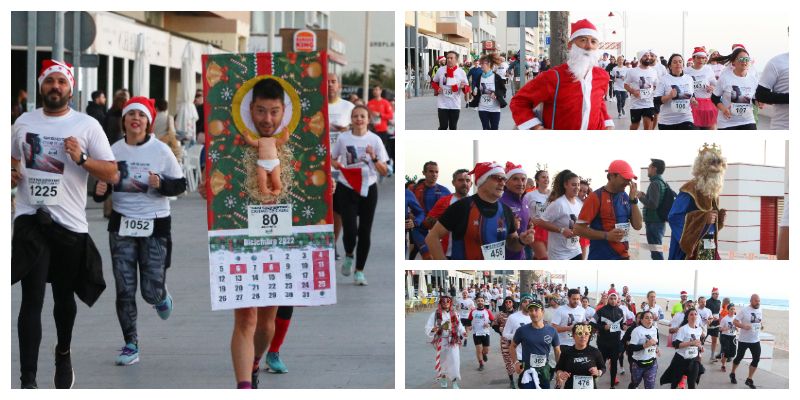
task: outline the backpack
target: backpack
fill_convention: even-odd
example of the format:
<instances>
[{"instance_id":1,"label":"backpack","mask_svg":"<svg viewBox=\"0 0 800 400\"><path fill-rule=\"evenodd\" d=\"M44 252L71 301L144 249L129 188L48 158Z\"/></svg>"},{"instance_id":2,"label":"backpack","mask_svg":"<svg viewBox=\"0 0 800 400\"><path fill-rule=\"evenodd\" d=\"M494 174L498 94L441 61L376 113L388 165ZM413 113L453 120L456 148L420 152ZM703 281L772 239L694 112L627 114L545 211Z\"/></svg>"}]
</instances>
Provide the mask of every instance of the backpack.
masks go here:
<instances>
[{"instance_id":1,"label":"backpack","mask_svg":"<svg viewBox=\"0 0 800 400\"><path fill-rule=\"evenodd\" d=\"M666 189L664 193L657 209L658 218L666 222L675 199L677 195L665 181L664 183Z\"/></svg>"}]
</instances>

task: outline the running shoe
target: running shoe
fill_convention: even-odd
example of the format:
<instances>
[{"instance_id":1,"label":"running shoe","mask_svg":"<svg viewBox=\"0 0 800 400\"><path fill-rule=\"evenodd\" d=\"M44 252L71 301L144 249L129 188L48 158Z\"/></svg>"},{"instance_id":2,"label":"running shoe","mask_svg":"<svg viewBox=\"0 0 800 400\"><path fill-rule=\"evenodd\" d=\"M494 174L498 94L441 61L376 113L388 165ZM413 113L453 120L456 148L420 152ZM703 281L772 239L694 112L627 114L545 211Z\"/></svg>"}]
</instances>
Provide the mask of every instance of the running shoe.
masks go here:
<instances>
[{"instance_id":1,"label":"running shoe","mask_svg":"<svg viewBox=\"0 0 800 400\"><path fill-rule=\"evenodd\" d=\"M483 354L483 360L484 362L488 362L488 356L487 354Z\"/></svg>"},{"instance_id":2,"label":"running shoe","mask_svg":"<svg viewBox=\"0 0 800 400\"><path fill-rule=\"evenodd\" d=\"M167 292L167 297L160 303L153 306L156 310L159 317L163 320L167 320L169 317L173 308L173 300L170 294Z\"/></svg>"},{"instance_id":3,"label":"running shoe","mask_svg":"<svg viewBox=\"0 0 800 400\"><path fill-rule=\"evenodd\" d=\"M724 365L721 366L721 371L724 372L726 372L726 366Z\"/></svg>"},{"instance_id":4,"label":"running shoe","mask_svg":"<svg viewBox=\"0 0 800 400\"><path fill-rule=\"evenodd\" d=\"M268 367L270 372L275 373L280 373L280 374L289 372L287 368L280 358L278 352L268 352L266 358L266 363Z\"/></svg>"},{"instance_id":5,"label":"running shoe","mask_svg":"<svg viewBox=\"0 0 800 400\"><path fill-rule=\"evenodd\" d=\"M353 267L354 261L354 257L346 255L342 264L342 275L345 276L350 276Z\"/></svg>"},{"instance_id":6,"label":"running shoe","mask_svg":"<svg viewBox=\"0 0 800 400\"><path fill-rule=\"evenodd\" d=\"M73 387L75 379L74 372L71 363L71 351L64 354L59 353L56 346L55 353L55 362L54 385L55 389L70 389Z\"/></svg>"},{"instance_id":7,"label":"running shoe","mask_svg":"<svg viewBox=\"0 0 800 400\"><path fill-rule=\"evenodd\" d=\"M619 373L620 375L624 375L625 373L625 369L621 367L620 366Z\"/></svg>"},{"instance_id":8,"label":"running shoe","mask_svg":"<svg viewBox=\"0 0 800 400\"><path fill-rule=\"evenodd\" d=\"M687 380L686 376L683 376L678 386L679 389L685 389L686 387L686 380Z\"/></svg>"},{"instance_id":9,"label":"running shoe","mask_svg":"<svg viewBox=\"0 0 800 400\"><path fill-rule=\"evenodd\" d=\"M251 387L252 389L256 389L258 388L259 378L259 374L260 370L257 366L256 368L252 370L251 379Z\"/></svg>"},{"instance_id":10,"label":"running shoe","mask_svg":"<svg viewBox=\"0 0 800 400\"><path fill-rule=\"evenodd\" d=\"M479 364L478 371L482 371L484 370L484 366L483 364Z\"/></svg>"},{"instance_id":11,"label":"running shoe","mask_svg":"<svg viewBox=\"0 0 800 400\"><path fill-rule=\"evenodd\" d=\"M21 383L20 389L38 389L38 385L36 381L34 380L35 381Z\"/></svg>"},{"instance_id":12,"label":"running shoe","mask_svg":"<svg viewBox=\"0 0 800 400\"><path fill-rule=\"evenodd\" d=\"M733 384L737 384L737 380L735 375L733 372L729 374L730 382Z\"/></svg>"},{"instance_id":13,"label":"running shoe","mask_svg":"<svg viewBox=\"0 0 800 400\"><path fill-rule=\"evenodd\" d=\"M448 382L447 378L443 377L439 378L436 378L439 380L440 386L441 388L446 389L448 388Z\"/></svg>"},{"instance_id":14,"label":"running shoe","mask_svg":"<svg viewBox=\"0 0 800 400\"><path fill-rule=\"evenodd\" d=\"M452 389L460 389L460 387L457 382L458 381L454 380L452 385Z\"/></svg>"},{"instance_id":15,"label":"running shoe","mask_svg":"<svg viewBox=\"0 0 800 400\"><path fill-rule=\"evenodd\" d=\"M615 377L615 379L612 385L611 384L611 388L615 388L613 387L619 384L619 378L617 377Z\"/></svg>"},{"instance_id":16,"label":"running shoe","mask_svg":"<svg viewBox=\"0 0 800 400\"><path fill-rule=\"evenodd\" d=\"M139 354L139 349L137 344L133 343L128 343L122 348L120 353L116 359L116 365L131 365L136 363L140 361Z\"/></svg>"},{"instance_id":17,"label":"running shoe","mask_svg":"<svg viewBox=\"0 0 800 400\"><path fill-rule=\"evenodd\" d=\"M355 271L354 275L354 279L355 285L363 286L367 286L368 284L363 271Z\"/></svg>"},{"instance_id":18,"label":"running shoe","mask_svg":"<svg viewBox=\"0 0 800 400\"><path fill-rule=\"evenodd\" d=\"M755 387L753 380L749 378L747 378L744 384L752 389L756 389L756 385Z\"/></svg>"}]
</instances>

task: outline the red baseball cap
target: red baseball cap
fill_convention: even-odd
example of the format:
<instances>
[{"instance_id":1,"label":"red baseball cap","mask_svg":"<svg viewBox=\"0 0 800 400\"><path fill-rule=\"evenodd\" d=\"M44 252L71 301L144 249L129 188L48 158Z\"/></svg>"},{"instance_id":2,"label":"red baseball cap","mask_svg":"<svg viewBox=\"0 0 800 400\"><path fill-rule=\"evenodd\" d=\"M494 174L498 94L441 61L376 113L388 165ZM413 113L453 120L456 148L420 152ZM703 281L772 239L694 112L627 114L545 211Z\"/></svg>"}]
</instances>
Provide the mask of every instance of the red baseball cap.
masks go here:
<instances>
[{"instance_id":1,"label":"red baseball cap","mask_svg":"<svg viewBox=\"0 0 800 400\"><path fill-rule=\"evenodd\" d=\"M632 168L626 161L622 160L613 160L606 171L609 173L615 173L621 175L625 179L629 180L638 178L634 173Z\"/></svg>"}]
</instances>

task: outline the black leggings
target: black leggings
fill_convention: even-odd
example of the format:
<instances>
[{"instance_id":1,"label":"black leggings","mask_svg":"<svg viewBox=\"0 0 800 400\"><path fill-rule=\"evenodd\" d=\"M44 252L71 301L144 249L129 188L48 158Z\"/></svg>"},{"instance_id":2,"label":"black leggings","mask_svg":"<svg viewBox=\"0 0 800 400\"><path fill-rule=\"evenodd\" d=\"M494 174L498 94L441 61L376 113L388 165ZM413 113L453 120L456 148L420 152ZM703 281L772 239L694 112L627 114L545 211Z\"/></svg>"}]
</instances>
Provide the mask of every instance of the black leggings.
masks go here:
<instances>
[{"instance_id":1,"label":"black leggings","mask_svg":"<svg viewBox=\"0 0 800 400\"><path fill-rule=\"evenodd\" d=\"M697 130L697 129L691 121L681 123L672 125L658 124L658 129L661 130Z\"/></svg>"},{"instance_id":2,"label":"black leggings","mask_svg":"<svg viewBox=\"0 0 800 400\"><path fill-rule=\"evenodd\" d=\"M438 110L439 126L438 130L456 130L459 117L460 113L460 109L445 109L439 108Z\"/></svg>"},{"instance_id":3,"label":"black leggings","mask_svg":"<svg viewBox=\"0 0 800 400\"><path fill-rule=\"evenodd\" d=\"M744 357L746 350L750 348L752 359L749 366L753 367L757 367L760 361L761 349L760 342L751 343L741 342L738 343L738 347L735 359L733 360L733 364L737 365L741 362Z\"/></svg>"},{"instance_id":4,"label":"black leggings","mask_svg":"<svg viewBox=\"0 0 800 400\"><path fill-rule=\"evenodd\" d=\"M293 306L279 306L277 312L277 318L283 319L286 320L290 320L292 316L293 312Z\"/></svg>"},{"instance_id":5,"label":"black leggings","mask_svg":"<svg viewBox=\"0 0 800 400\"><path fill-rule=\"evenodd\" d=\"M611 345L598 345L599 350L600 350L604 360L610 360L610 367L609 369L611 382L614 382L618 372L617 362L622 359L621 354L619 350L619 344L615 343Z\"/></svg>"},{"instance_id":6,"label":"black leggings","mask_svg":"<svg viewBox=\"0 0 800 400\"><path fill-rule=\"evenodd\" d=\"M367 197L361 197L358 193L344 185L338 185L334 195L339 207L344 235L343 241L346 254L351 255L356 249L356 271L363 271L367 260L371 242L371 230L378 199L377 184L373 184L369 188Z\"/></svg>"},{"instance_id":7,"label":"black leggings","mask_svg":"<svg viewBox=\"0 0 800 400\"><path fill-rule=\"evenodd\" d=\"M672 374L671 389L677 388L684 375L687 377L687 385L688 389L695 389L700 371L701 367L700 362L697 358L693 359L684 359L680 355L676 354L673 356L679 360L673 361L678 363L678 369Z\"/></svg>"}]
</instances>

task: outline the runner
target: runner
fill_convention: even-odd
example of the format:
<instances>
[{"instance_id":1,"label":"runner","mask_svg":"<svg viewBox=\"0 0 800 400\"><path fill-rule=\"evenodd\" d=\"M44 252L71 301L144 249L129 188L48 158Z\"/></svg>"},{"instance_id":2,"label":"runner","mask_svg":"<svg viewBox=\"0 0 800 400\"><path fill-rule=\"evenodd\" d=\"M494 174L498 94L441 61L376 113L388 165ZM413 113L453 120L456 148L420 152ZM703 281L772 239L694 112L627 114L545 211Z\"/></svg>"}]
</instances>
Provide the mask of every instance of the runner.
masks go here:
<instances>
[{"instance_id":1,"label":"runner","mask_svg":"<svg viewBox=\"0 0 800 400\"><path fill-rule=\"evenodd\" d=\"M737 384L735 373L738 366L741 362L748 348L751 354L752 359L749 366L748 377L744 384L752 389L756 388L753 377L758 367L761 353L760 334L763 329L763 315L760 306L760 298L758 294L753 294L750 299L750 304L742 308L736 315L734 322L735 327L739 329L738 346L736 357L733 361L730 376L731 383Z\"/></svg>"},{"instance_id":2,"label":"runner","mask_svg":"<svg viewBox=\"0 0 800 400\"><path fill-rule=\"evenodd\" d=\"M711 95L716 85L717 80L713 70L707 63L708 59L708 54L703 47L695 47L692 56L692 66L684 70L685 74L691 77L693 82L694 97L698 104L692 106L693 123L697 128L715 130L717 118L718 110L711 101Z\"/></svg>"},{"instance_id":3,"label":"runner","mask_svg":"<svg viewBox=\"0 0 800 400\"><path fill-rule=\"evenodd\" d=\"M54 351L55 361L54 388L69 389L74 385L75 377L71 362L72 333L77 311L75 294L89 306L93 305L105 287L102 277L102 260L88 232L86 213L87 178L90 174L101 181L114 182L118 179L117 165L104 132L96 120L69 107L74 85L72 65L49 59L43 61L38 81L43 107L22 114L12 126L11 149L11 188L18 187L13 227L11 263L11 284L21 281L22 297L18 319L19 356L22 388L38 388L36 378L42 333L41 317L47 283L51 284L55 325L58 340ZM79 271L86 271L98 280L94 281Z\"/></svg>"},{"instance_id":4,"label":"runner","mask_svg":"<svg viewBox=\"0 0 800 400\"><path fill-rule=\"evenodd\" d=\"M169 196L177 196L186 190L186 182L182 170L171 149L152 134L156 111L154 107L154 100L143 97L133 97L125 104L122 114L122 127L125 137L111 147L120 172L120 180L111 186L103 181L97 181L94 192L94 201L101 202L112 196L112 212L108 222L109 242L112 258L112 265L116 286L116 310L125 343L116 359L116 365L132 365L140 360L139 338L137 330L137 315L136 296L137 280L141 280L141 294L143 299L155 309L162 320L168 319L173 308L173 300L166 287L166 273L171 263L171 222Z\"/></svg>"},{"instance_id":5,"label":"runner","mask_svg":"<svg viewBox=\"0 0 800 400\"><path fill-rule=\"evenodd\" d=\"M606 370L601 352L596 348L588 345L593 333L593 326L587 322L573 325L570 336L575 338L575 345L561 346L561 354L558 361L555 374L556 380L556 388L573 389L593 389L597 387L596 383Z\"/></svg>"},{"instance_id":6,"label":"runner","mask_svg":"<svg viewBox=\"0 0 800 400\"><path fill-rule=\"evenodd\" d=\"M673 54L668 60L669 72L659 79L654 95L654 100L657 107L663 105L667 108L661 111L658 126L659 130L694 130L692 109L697 107L698 103L694 98L694 80L684 73L684 58L678 54Z\"/></svg>"},{"instance_id":7,"label":"runner","mask_svg":"<svg viewBox=\"0 0 800 400\"><path fill-rule=\"evenodd\" d=\"M729 360L733 360L736 355L737 351L736 337L738 332L738 329L734 322L736 314L736 306L733 304L728 304L727 309L728 314L721 319L720 324L720 329L721 361L721 371L726 373L726 362Z\"/></svg>"},{"instance_id":8,"label":"runner","mask_svg":"<svg viewBox=\"0 0 800 400\"><path fill-rule=\"evenodd\" d=\"M631 200L628 194L624 192L626 186L630 186L630 195L635 198L638 186L633 180L638 179L629 164L622 160L616 160L611 162L607 171L607 184L591 193L584 203L575 226L575 233L582 237L588 237L591 241L588 259L593 260L612 259L629 259L628 248L629 248L628 233L630 229L640 230L642 226L642 213L637 205L638 199Z\"/></svg>"},{"instance_id":9,"label":"runner","mask_svg":"<svg viewBox=\"0 0 800 400\"><path fill-rule=\"evenodd\" d=\"M354 283L364 287L367 283L364 271L371 244L371 230L378 199L377 179L379 174L385 177L388 173L387 163L389 159L385 148L379 137L367 129L369 110L363 106L356 106L351 113L352 130L340 135L331 153L331 165L340 170L339 185L334 195L334 204L338 204L343 225L344 235L345 258L342 267L342 274L348 277L355 262ZM350 182L349 176L355 176L359 186Z\"/></svg>"},{"instance_id":10,"label":"runner","mask_svg":"<svg viewBox=\"0 0 800 400\"><path fill-rule=\"evenodd\" d=\"M687 308L684 319L674 336L672 344L677 350L668 368L662 375L660 379L660 385L671 383L671 389L678 388L683 376L685 376L687 381L687 385L689 389L695 389L700 380L700 375L705 371L701 363L701 355L704 350L700 339L702 330L699 324L697 311L693 308Z\"/></svg>"},{"instance_id":11,"label":"runner","mask_svg":"<svg viewBox=\"0 0 800 400\"><path fill-rule=\"evenodd\" d=\"M651 290L652 291L647 292L646 297L647 301L644 306L642 311L648 311L652 313L654 321L657 324L661 320L665 319L665 314L660 305L656 304L656 292Z\"/></svg>"},{"instance_id":12,"label":"runner","mask_svg":"<svg viewBox=\"0 0 800 400\"><path fill-rule=\"evenodd\" d=\"M468 196L472 186L472 182L468 169L458 169L453 174L453 178L452 183L455 190L455 193L445 195L439 198L427 214L426 220L430 226L434 225L449 206L462 199ZM441 239L441 244L447 258L450 259L452 252L452 234ZM427 246L424 247L427 251Z\"/></svg>"},{"instance_id":13,"label":"runner","mask_svg":"<svg viewBox=\"0 0 800 400\"><path fill-rule=\"evenodd\" d=\"M539 219L546 209L548 205L548 199L550 195L549 183L550 183L548 170L537 170L534 179L536 183L536 189L526 194L523 199L524 203L527 204L530 214L531 220ZM545 229L539 229L534 226L534 242L532 246L533 256L534 259L543 260L547 260L547 249L548 231Z\"/></svg>"},{"instance_id":14,"label":"runner","mask_svg":"<svg viewBox=\"0 0 800 400\"><path fill-rule=\"evenodd\" d=\"M476 354L479 364L478 371L484 371L484 362L488 362L488 357L490 342L490 329L491 323L495 318L491 311L485 307L485 297L479 295L476 299L477 307L470 310L468 318L473 329L473 339L476 350Z\"/></svg>"},{"instance_id":15,"label":"runner","mask_svg":"<svg viewBox=\"0 0 800 400\"><path fill-rule=\"evenodd\" d=\"M389 160L394 160L394 150L389 137L390 123L394 118L394 110L392 104L386 99L382 97L383 88L378 84L373 86L372 91L372 98L366 103L369 111L369 119L373 132L381 139L387 154Z\"/></svg>"},{"instance_id":16,"label":"runner","mask_svg":"<svg viewBox=\"0 0 800 400\"><path fill-rule=\"evenodd\" d=\"M743 48L737 48L728 56L714 58L715 61L726 63L730 62L732 67L730 73L723 72L720 77L711 97L713 103L719 111L717 121L717 125L720 130L757 130L753 107L755 103L759 109L763 109L763 104L755 101L755 97L758 81L755 75L748 73L751 65L751 59L749 53Z\"/></svg>"},{"instance_id":17,"label":"runner","mask_svg":"<svg viewBox=\"0 0 800 400\"><path fill-rule=\"evenodd\" d=\"M581 298L581 304L585 311L586 320L592 321L595 317L596 311L593 307L590 306L589 299L586 295Z\"/></svg>"},{"instance_id":18,"label":"runner","mask_svg":"<svg viewBox=\"0 0 800 400\"><path fill-rule=\"evenodd\" d=\"M688 293L685 291L681 291L680 294L680 300L678 303L674 304L671 310L671 317L673 317L679 313L682 313L684 309L684 305L687 301L688 297Z\"/></svg>"},{"instance_id":19,"label":"runner","mask_svg":"<svg viewBox=\"0 0 800 400\"><path fill-rule=\"evenodd\" d=\"M457 312L458 312L461 324L465 329L467 336L471 330L471 321L469 318L470 313L475 307L475 301L473 300L475 297L474 293L465 289L462 293L462 297L457 300L456 305ZM464 343L464 347L468 346L467 345L467 340L465 336Z\"/></svg>"},{"instance_id":20,"label":"runner","mask_svg":"<svg viewBox=\"0 0 800 400\"><path fill-rule=\"evenodd\" d=\"M658 347L659 341L656 314L651 311L643 311L640 325L633 329L628 347L632 352L631 375L631 382L628 387L630 389L636 389L643 379L645 389L655 389L656 377L658 369L658 357L662 356Z\"/></svg>"},{"instance_id":21,"label":"runner","mask_svg":"<svg viewBox=\"0 0 800 400\"><path fill-rule=\"evenodd\" d=\"M439 123L439 130L456 130L463 97L469 93L470 85L463 69L459 68L457 64L458 54L452 51L446 52L446 66L439 68L434 77L431 84L434 90L434 95L437 96L437 103Z\"/></svg>"},{"instance_id":22,"label":"runner","mask_svg":"<svg viewBox=\"0 0 800 400\"><path fill-rule=\"evenodd\" d=\"M508 295L503 301L497 316L492 325L494 330L501 335L500 342L501 353L509 379L511 388L515 389L516 387L514 379L515 367L517 357L511 349L511 341L502 336L502 334L509 318L515 311L513 298Z\"/></svg>"},{"instance_id":23,"label":"runner","mask_svg":"<svg viewBox=\"0 0 800 400\"><path fill-rule=\"evenodd\" d=\"M707 336L708 327L711 321L713 321L713 314L711 310L706 307L706 298L702 296L697 299L697 305L696 309L698 313L698 324L702 330L701 344L705 345L705 340ZM713 358L713 352L712 354L712 360Z\"/></svg>"},{"instance_id":24,"label":"runner","mask_svg":"<svg viewBox=\"0 0 800 400\"><path fill-rule=\"evenodd\" d=\"M501 109L506 107L507 103L505 99L506 93L505 78L498 72L496 73L492 71L500 64L500 57L495 53L490 53L480 57L480 67L477 74L477 85L474 86L472 94L474 99L468 105L477 108L483 130L498 130L501 113Z\"/></svg>"},{"instance_id":25,"label":"runner","mask_svg":"<svg viewBox=\"0 0 800 400\"><path fill-rule=\"evenodd\" d=\"M591 186L590 185L591 179L585 179L581 178L580 183L580 188L578 198L582 203L586 201L588 194L592 192ZM588 238L579 236L579 242L581 247L582 253L582 259L587 261L588 257L589 247L591 242Z\"/></svg>"},{"instance_id":26,"label":"runner","mask_svg":"<svg viewBox=\"0 0 800 400\"><path fill-rule=\"evenodd\" d=\"M511 210L515 218L517 232L521 229L527 229L530 221L529 217L530 211L527 204L524 200L527 178L527 174L524 168L520 165L516 165L511 162L507 162L505 167L506 177L507 180L503 195L500 200L503 205ZM506 248L506 260L526 260L526 247L519 251L513 251Z\"/></svg>"},{"instance_id":27,"label":"runner","mask_svg":"<svg viewBox=\"0 0 800 400\"><path fill-rule=\"evenodd\" d=\"M640 61L638 68L631 68L626 75L624 87L632 97L630 109L631 119L630 130L638 130L640 122L644 119L644 130L651 130L655 129L655 119L656 109L653 101L654 91L658 86L658 73L655 68L656 58L653 50L643 50L638 53L638 57Z\"/></svg>"},{"instance_id":28,"label":"runner","mask_svg":"<svg viewBox=\"0 0 800 400\"><path fill-rule=\"evenodd\" d=\"M586 321L585 312L580 303L581 296L579 289L570 289L567 294L569 303L559 307L552 316L551 324L555 328L559 335L559 342L563 352L565 347L574 345L575 341L572 336L573 331L572 329L573 325L580 324Z\"/></svg>"},{"instance_id":29,"label":"runner","mask_svg":"<svg viewBox=\"0 0 800 400\"><path fill-rule=\"evenodd\" d=\"M452 308L452 299L448 296L440 296L438 309L432 313L426 324L425 331L433 346L436 351L436 379L440 384L441 388L448 388L448 382L452 382L452 389L459 389L457 381L461 379L460 372L460 353L461 339L466 337L466 333L459 320L458 314Z\"/></svg>"},{"instance_id":30,"label":"runner","mask_svg":"<svg viewBox=\"0 0 800 400\"><path fill-rule=\"evenodd\" d=\"M517 362L517 372L520 376L519 388L524 389L549 389L552 370L548 363L548 359L552 348L555 360L560 360L560 353L559 338L554 328L545 324L543 318L543 304L537 300L529 302L528 309L531 323L522 326L516 330L511 347L512 351L516 352L517 347L521 346L521 361Z\"/></svg>"},{"instance_id":31,"label":"runner","mask_svg":"<svg viewBox=\"0 0 800 400\"><path fill-rule=\"evenodd\" d=\"M450 194L449 189L437 183L439 172L439 168L437 163L433 161L428 161L423 166L423 173L425 177L423 181L416 184L412 190L416 197L418 202L423 208L425 215L422 226L416 228L411 232L412 240L423 259L431 259L430 253L425 242L429 229L435 225L436 221L433 217L429 218L428 214L434 207L439 199Z\"/></svg>"},{"instance_id":32,"label":"runner","mask_svg":"<svg viewBox=\"0 0 800 400\"><path fill-rule=\"evenodd\" d=\"M618 358L622 356L620 351L621 335L625 329L625 314L619 306L619 295L615 292L608 294L608 303L596 312L594 319L597 330L597 346L602 354L603 360L610 360L610 388L614 389L619 382L617 378L617 368Z\"/></svg>"},{"instance_id":33,"label":"runner","mask_svg":"<svg viewBox=\"0 0 800 400\"><path fill-rule=\"evenodd\" d=\"M433 258L440 260L445 258L438 241L452 232L453 236L452 259L505 260L505 250L520 251L533 241L533 229L517 234L515 219L511 210L498 201L502 196L506 181L504 169L497 164L485 162L477 164L470 174L474 174L478 190L476 194L461 200L449 207L426 237L426 243Z\"/></svg>"},{"instance_id":34,"label":"runner","mask_svg":"<svg viewBox=\"0 0 800 400\"><path fill-rule=\"evenodd\" d=\"M534 222L540 229L545 229L553 234L548 234L548 259L555 260L582 260L582 251L579 241L579 237L573 232L574 226L583 204L577 197L580 189L580 177L568 169L558 173L554 180L553 189L548 199L549 204L538 220Z\"/></svg>"},{"instance_id":35,"label":"runner","mask_svg":"<svg viewBox=\"0 0 800 400\"><path fill-rule=\"evenodd\" d=\"M515 352L511 351L511 346L517 330L524 325L532 323L528 306L532 302L532 298L526 295L520 299L518 311L510 315L502 331L502 338L508 342L510 355L516 359L514 360L522 360L522 348L517 346ZM514 384L513 377L510 378Z\"/></svg>"},{"instance_id":36,"label":"runner","mask_svg":"<svg viewBox=\"0 0 800 400\"><path fill-rule=\"evenodd\" d=\"M614 67L611 71L611 76L613 87L613 93L617 104L618 118L621 118L626 114L624 109L628 94L625 88L625 82L627 74L630 69L630 63L626 60L624 64L620 64Z\"/></svg>"}]
</instances>

